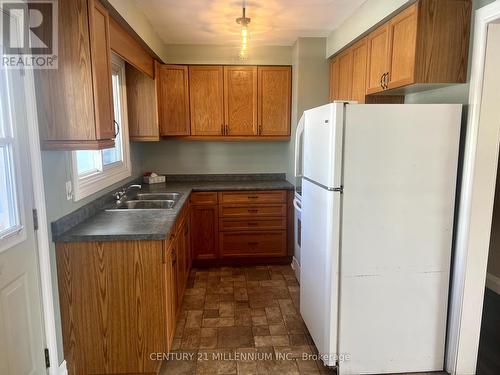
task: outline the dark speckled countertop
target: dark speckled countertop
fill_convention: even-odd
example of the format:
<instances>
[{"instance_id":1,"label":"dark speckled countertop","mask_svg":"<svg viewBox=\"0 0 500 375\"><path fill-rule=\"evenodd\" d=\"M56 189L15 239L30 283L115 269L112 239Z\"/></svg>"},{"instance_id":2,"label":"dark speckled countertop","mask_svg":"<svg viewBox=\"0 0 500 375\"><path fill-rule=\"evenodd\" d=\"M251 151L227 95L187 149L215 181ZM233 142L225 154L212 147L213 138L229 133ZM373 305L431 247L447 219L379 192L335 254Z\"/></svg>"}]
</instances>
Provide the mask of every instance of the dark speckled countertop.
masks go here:
<instances>
[{"instance_id":1,"label":"dark speckled countertop","mask_svg":"<svg viewBox=\"0 0 500 375\"><path fill-rule=\"evenodd\" d=\"M171 178L167 177L167 182L163 184L144 185L140 192L178 192L183 194L173 209L163 210L120 210L106 211L106 209L113 208L114 203L109 201L101 201L100 207L92 207L96 214L88 215L88 208L83 207L80 211L87 213L87 217L78 222L78 212L68 215L52 224L53 238L55 242L79 242L102 241L139 240L162 240L168 237L180 212L192 191L224 191L247 190L293 190L294 186L284 179L284 175L278 174L274 175L241 175L224 178L220 175L197 176L196 178L184 177ZM72 223L70 228L66 228L68 222Z\"/></svg>"}]
</instances>

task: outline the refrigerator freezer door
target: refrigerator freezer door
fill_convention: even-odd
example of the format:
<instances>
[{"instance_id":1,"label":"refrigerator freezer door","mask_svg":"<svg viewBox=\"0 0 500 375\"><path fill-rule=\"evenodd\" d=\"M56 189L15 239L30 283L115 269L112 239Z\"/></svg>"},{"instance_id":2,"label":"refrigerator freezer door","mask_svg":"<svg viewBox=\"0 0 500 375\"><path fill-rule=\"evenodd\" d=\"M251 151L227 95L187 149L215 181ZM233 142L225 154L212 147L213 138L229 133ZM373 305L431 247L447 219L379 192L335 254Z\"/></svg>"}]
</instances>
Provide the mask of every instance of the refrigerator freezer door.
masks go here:
<instances>
[{"instance_id":1,"label":"refrigerator freezer door","mask_svg":"<svg viewBox=\"0 0 500 375\"><path fill-rule=\"evenodd\" d=\"M305 111L304 142L303 159L304 157L304 168L303 173L304 177L328 188L335 188L340 187L341 181L341 166L343 121L345 104L341 103L333 103Z\"/></svg>"},{"instance_id":2,"label":"refrigerator freezer door","mask_svg":"<svg viewBox=\"0 0 500 375\"><path fill-rule=\"evenodd\" d=\"M427 372L443 370L453 223L461 113L461 105L350 105L346 111L342 221L342 240L340 278L339 351L350 355L350 361L340 362L339 375L354 374Z\"/></svg>"},{"instance_id":3,"label":"refrigerator freezer door","mask_svg":"<svg viewBox=\"0 0 500 375\"><path fill-rule=\"evenodd\" d=\"M300 311L306 325L320 353L330 355L325 362L329 366L335 365L335 355L337 351L338 273L339 230L340 210L340 193L326 190L304 179L302 187L302 235L300 281Z\"/></svg>"}]
</instances>

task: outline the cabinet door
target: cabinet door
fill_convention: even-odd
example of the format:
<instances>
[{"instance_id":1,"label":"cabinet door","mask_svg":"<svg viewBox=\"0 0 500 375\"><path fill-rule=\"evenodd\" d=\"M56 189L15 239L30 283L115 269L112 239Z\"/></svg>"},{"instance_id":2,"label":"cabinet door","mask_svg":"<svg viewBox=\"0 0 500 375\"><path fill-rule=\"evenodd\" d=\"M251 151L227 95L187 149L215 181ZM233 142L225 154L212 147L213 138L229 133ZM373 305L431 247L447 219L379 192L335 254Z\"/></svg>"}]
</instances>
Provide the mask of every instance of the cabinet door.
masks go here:
<instances>
[{"instance_id":1,"label":"cabinet door","mask_svg":"<svg viewBox=\"0 0 500 375\"><path fill-rule=\"evenodd\" d=\"M290 135L291 97L291 67L258 67L258 134L266 136L286 136Z\"/></svg>"},{"instance_id":2,"label":"cabinet door","mask_svg":"<svg viewBox=\"0 0 500 375\"><path fill-rule=\"evenodd\" d=\"M373 32L367 36L368 48L368 57L367 80L367 94L371 94L383 91L382 82L382 77L384 74L389 72L388 60L389 54L389 24L384 24Z\"/></svg>"},{"instance_id":3,"label":"cabinet door","mask_svg":"<svg viewBox=\"0 0 500 375\"><path fill-rule=\"evenodd\" d=\"M367 61L368 51L367 42L366 38L355 44L352 48L352 84L351 99L356 101L359 103L365 103L366 89L366 77Z\"/></svg>"},{"instance_id":4,"label":"cabinet door","mask_svg":"<svg viewBox=\"0 0 500 375\"><path fill-rule=\"evenodd\" d=\"M215 259L218 257L218 205L193 205L191 209L191 243L194 260Z\"/></svg>"},{"instance_id":5,"label":"cabinet door","mask_svg":"<svg viewBox=\"0 0 500 375\"><path fill-rule=\"evenodd\" d=\"M257 68L249 66L224 66L224 100L225 128L224 135L245 136L257 134Z\"/></svg>"},{"instance_id":6,"label":"cabinet door","mask_svg":"<svg viewBox=\"0 0 500 375\"><path fill-rule=\"evenodd\" d=\"M189 73L190 112L191 116L191 135L202 135L213 136L222 135L222 131L224 122L223 103L223 70L222 66L189 66Z\"/></svg>"},{"instance_id":7,"label":"cabinet door","mask_svg":"<svg viewBox=\"0 0 500 375\"><path fill-rule=\"evenodd\" d=\"M334 102L333 101L338 99L339 97L339 82L340 72L339 67L340 69L339 61L337 57L336 57L331 60L330 65L330 102Z\"/></svg>"},{"instance_id":8,"label":"cabinet door","mask_svg":"<svg viewBox=\"0 0 500 375\"><path fill-rule=\"evenodd\" d=\"M352 81L352 53L351 48L342 53L338 57L339 68L338 91L338 99L347 101L351 99Z\"/></svg>"},{"instance_id":9,"label":"cabinet door","mask_svg":"<svg viewBox=\"0 0 500 375\"><path fill-rule=\"evenodd\" d=\"M126 81L127 103L129 134L130 140L139 141L159 141L159 132L157 112L156 93L155 80L151 78L131 65L126 62Z\"/></svg>"},{"instance_id":10,"label":"cabinet door","mask_svg":"<svg viewBox=\"0 0 500 375\"><path fill-rule=\"evenodd\" d=\"M175 265L172 250L172 246L169 246L165 253L164 265L165 285L166 291L165 296L166 310L167 342L167 351L172 351L172 344L175 333L176 324L177 298L176 280L174 277L174 271ZM167 247L167 244L163 245Z\"/></svg>"},{"instance_id":11,"label":"cabinet door","mask_svg":"<svg viewBox=\"0 0 500 375\"><path fill-rule=\"evenodd\" d=\"M185 238L182 231L182 227L178 231L175 242L175 246L177 253L177 262L176 266L177 270L177 297L180 305L182 303L182 299L184 291L186 276L186 263L185 242Z\"/></svg>"},{"instance_id":12,"label":"cabinet door","mask_svg":"<svg viewBox=\"0 0 500 375\"><path fill-rule=\"evenodd\" d=\"M111 55L109 31L109 15L106 9L96 0L89 0L88 7L89 5L91 48L94 104L95 108L95 113L96 131L97 139L110 139L115 138L115 132L112 91L112 84Z\"/></svg>"},{"instance_id":13,"label":"cabinet door","mask_svg":"<svg viewBox=\"0 0 500 375\"><path fill-rule=\"evenodd\" d=\"M188 78L188 67L177 65L162 65L158 64L158 106L160 126L160 134L163 136L177 136L190 135L190 126Z\"/></svg>"},{"instance_id":14,"label":"cabinet door","mask_svg":"<svg viewBox=\"0 0 500 375\"><path fill-rule=\"evenodd\" d=\"M417 4L414 4L399 14L389 21L390 47L391 52L390 57L390 70L388 84L389 88L394 88L410 84L414 82L415 61L417 28Z\"/></svg>"},{"instance_id":15,"label":"cabinet door","mask_svg":"<svg viewBox=\"0 0 500 375\"><path fill-rule=\"evenodd\" d=\"M186 281L189 277L189 273L191 268L192 262L191 240L190 235L190 215L189 212L186 218L183 230L184 239L185 243L186 263Z\"/></svg>"}]
</instances>

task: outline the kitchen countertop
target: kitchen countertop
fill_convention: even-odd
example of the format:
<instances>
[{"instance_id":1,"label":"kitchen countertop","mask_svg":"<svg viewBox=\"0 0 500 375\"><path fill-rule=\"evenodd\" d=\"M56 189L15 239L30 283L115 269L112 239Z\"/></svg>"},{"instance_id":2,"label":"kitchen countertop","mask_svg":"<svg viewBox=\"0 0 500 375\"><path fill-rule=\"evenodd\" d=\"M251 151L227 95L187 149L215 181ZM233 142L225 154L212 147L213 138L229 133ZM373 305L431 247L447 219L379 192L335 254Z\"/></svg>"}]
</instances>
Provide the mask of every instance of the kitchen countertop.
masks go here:
<instances>
[{"instance_id":1,"label":"kitchen countertop","mask_svg":"<svg viewBox=\"0 0 500 375\"><path fill-rule=\"evenodd\" d=\"M293 190L294 186L284 179L272 180L258 180L252 179L246 180L208 181L181 181L169 182L167 176L167 182L163 184L144 185L140 192L146 193L151 192L178 192L183 194L173 209L163 210L120 210L106 211L106 209L113 208L113 204L105 206L95 214L61 234L54 236L54 242L83 242L106 241L141 240L164 240L169 236L178 216L186 202L191 192L202 191L269 190Z\"/></svg>"}]
</instances>

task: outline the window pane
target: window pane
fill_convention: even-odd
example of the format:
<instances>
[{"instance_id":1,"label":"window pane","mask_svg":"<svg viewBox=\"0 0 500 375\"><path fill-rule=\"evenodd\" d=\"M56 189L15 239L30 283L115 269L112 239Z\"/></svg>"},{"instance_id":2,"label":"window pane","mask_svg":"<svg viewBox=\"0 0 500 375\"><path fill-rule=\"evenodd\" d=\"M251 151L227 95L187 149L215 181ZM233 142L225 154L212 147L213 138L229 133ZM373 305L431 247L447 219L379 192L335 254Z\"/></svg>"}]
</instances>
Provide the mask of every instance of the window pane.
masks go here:
<instances>
[{"instance_id":1,"label":"window pane","mask_svg":"<svg viewBox=\"0 0 500 375\"><path fill-rule=\"evenodd\" d=\"M115 140L115 148L103 150L102 152L103 156L103 164L104 166L112 164L118 162L122 161L122 139L121 118L120 113L121 115L120 101L121 97L120 86L120 77L118 73L113 73L112 80L113 95L114 111L114 116L115 120L119 125L115 130L118 134Z\"/></svg>"},{"instance_id":2,"label":"window pane","mask_svg":"<svg viewBox=\"0 0 500 375\"><path fill-rule=\"evenodd\" d=\"M18 212L16 201L16 194L14 188L14 180L12 164L12 150L10 146L4 145L0 145L0 237L13 228L19 225Z\"/></svg>"},{"instance_id":3,"label":"window pane","mask_svg":"<svg viewBox=\"0 0 500 375\"><path fill-rule=\"evenodd\" d=\"M98 151L76 151L77 159L77 167L79 176L100 171L101 169L101 164L99 160L102 154Z\"/></svg>"}]
</instances>

